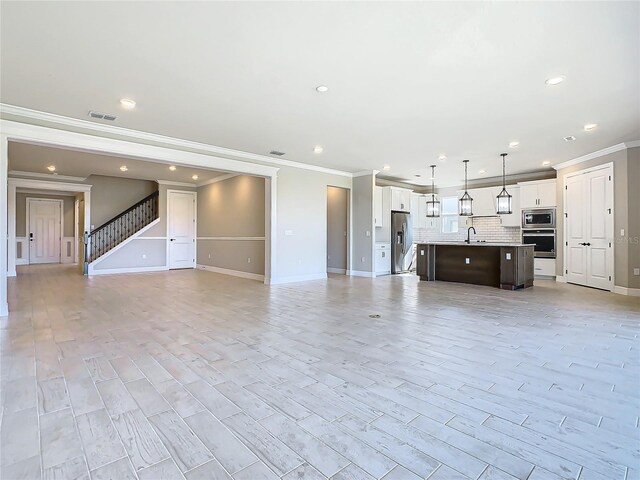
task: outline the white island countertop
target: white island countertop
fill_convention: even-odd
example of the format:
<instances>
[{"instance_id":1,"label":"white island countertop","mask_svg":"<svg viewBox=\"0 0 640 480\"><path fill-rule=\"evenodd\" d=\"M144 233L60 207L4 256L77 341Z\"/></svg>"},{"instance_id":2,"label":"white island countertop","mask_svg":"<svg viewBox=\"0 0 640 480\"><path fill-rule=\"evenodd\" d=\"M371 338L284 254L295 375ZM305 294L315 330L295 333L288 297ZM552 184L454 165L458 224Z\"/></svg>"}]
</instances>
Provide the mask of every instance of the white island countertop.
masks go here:
<instances>
[{"instance_id":1,"label":"white island countertop","mask_svg":"<svg viewBox=\"0 0 640 480\"><path fill-rule=\"evenodd\" d=\"M433 242L420 242L419 244L425 245L448 246L466 246L489 247L525 247L529 246L531 247L535 246L534 244L512 243L505 242L501 243L497 242L486 242L472 241L468 244L463 241L450 242L442 241L437 241Z\"/></svg>"}]
</instances>

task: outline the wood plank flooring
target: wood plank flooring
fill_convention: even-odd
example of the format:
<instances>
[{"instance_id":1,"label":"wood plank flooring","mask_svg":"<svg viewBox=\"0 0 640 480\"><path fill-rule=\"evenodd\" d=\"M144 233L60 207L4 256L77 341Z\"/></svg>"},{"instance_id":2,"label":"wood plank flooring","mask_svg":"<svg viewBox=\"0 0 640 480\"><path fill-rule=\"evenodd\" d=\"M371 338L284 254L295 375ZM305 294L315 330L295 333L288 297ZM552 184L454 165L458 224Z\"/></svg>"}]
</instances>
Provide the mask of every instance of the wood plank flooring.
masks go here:
<instances>
[{"instance_id":1,"label":"wood plank flooring","mask_svg":"<svg viewBox=\"0 0 640 480\"><path fill-rule=\"evenodd\" d=\"M24 266L9 284L11 316L0 320L1 361L0 462L2 480L39 479L263 479L598 480L631 480L640 478L640 299L541 280L531 290L512 292L469 285L418 282L414 275L369 279L334 276L325 281L268 287L253 281L194 270L85 278L72 266Z\"/></svg>"}]
</instances>

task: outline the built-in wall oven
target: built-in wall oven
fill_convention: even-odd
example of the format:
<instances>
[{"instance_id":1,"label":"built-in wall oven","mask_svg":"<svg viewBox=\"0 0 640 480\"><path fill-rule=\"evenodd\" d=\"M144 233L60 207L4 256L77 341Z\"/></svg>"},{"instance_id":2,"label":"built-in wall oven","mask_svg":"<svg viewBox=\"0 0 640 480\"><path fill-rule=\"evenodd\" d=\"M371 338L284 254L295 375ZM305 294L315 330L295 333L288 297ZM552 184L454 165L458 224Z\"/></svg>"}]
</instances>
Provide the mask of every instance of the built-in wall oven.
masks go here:
<instances>
[{"instance_id":1,"label":"built-in wall oven","mask_svg":"<svg viewBox=\"0 0 640 480\"><path fill-rule=\"evenodd\" d=\"M530 210L522 210L522 229L555 229L556 225L556 213L555 209L534 209Z\"/></svg>"},{"instance_id":2,"label":"built-in wall oven","mask_svg":"<svg viewBox=\"0 0 640 480\"><path fill-rule=\"evenodd\" d=\"M534 257L543 258L556 258L556 233L555 229L522 229L522 242L525 244L534 244Z\"/></svg>"}]
</instances>

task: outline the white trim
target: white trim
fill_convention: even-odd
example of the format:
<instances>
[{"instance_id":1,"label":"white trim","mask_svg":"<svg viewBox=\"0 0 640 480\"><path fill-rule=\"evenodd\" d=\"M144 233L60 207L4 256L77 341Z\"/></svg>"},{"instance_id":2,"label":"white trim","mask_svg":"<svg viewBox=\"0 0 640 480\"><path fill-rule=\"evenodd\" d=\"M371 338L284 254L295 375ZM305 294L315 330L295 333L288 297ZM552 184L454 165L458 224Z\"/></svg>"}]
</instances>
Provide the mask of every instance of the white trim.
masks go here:
<instances>
[{"instance_id":1,"label":"white trim","mask_svg":"<svg viewBox=\"0 0 640 480\"><path fill-rule=\"evenodd\" d=\"M327 273L331 273L336 274L346 275L347 270L346 269L338 268L327 267Z\"/></svg>"},{"instance_id":2,"label":"white trim","mask_svg":"<svg viewBox=\"0 0 640 480\"><path fill-rule=\"evenodd\" d=\"M640 289L638 288L631 288L619 286L614 286L613 293L630 296L636 297L640 297Z\"/></svg>"},{"instance_id":3,"label":"white trim","mask_svg":"<svg viewBox=\"0 0 640 480\"><path fill-rule=\"evenodd\" d=\"M93 276L129 273L143 273L163 271L168 271L168 267L165 265L161 266L135 267L126 267L122 268L106 269L90 271L88 275Z\"/></svg>"},{"instance_id":4,"label":"white trim","mask_svg":"<svg viewBox=\"0 0 640 480\"><path fill-rule=\"evenodd\" d=\"M41 190L61 190L71 192L90 192L92 185L86 184L78 184L50 181L15 178L8 178L8 184L16 187L17 188L27 188Z\"/></svg>"},{"instance_id":5,"label":"white trim","mask_svg":"<svg viewBox=\"0 0 640 480\"><path fill-rule=\"evenodd\" d=\"M265 241L265 236L259 237L248 237L250 236L245 237L221 236L215 237L197 237L196 240L209 240L232 241Z\"/></svg>"},{"instance_id":6,"label":"white trim","mask_svg":"<svg viewBox=\"0 0 640 480\"><path fill-rule=\"evenodd\" d=\"M376 273L374 272L361 271L353 270L349 270L348 273L349 276L359 277L374 278L376 277Z\"/></svg>"},{"instance_id":7,"label":"white trim","mask_svg":"<svg viewBox=\"0 0 640 480\"><path fill-rule=\"evenodd\" d=\"M352 173L344 171L277 158L266 155L256 154L228 148L201 143L145 132L109 125L100 124L85 120L81 120L45 112L25 108L7 104L0 104L0 113L14 115L28 119L51 123L68 127L77 128L113 135L120 135L134 141L152 142L162 144L169 148L180 149L198 150L204 152L208 155L234 157L242 159L269 163L275 165L285 166L351 177Z\"/></svg>"},{"instance_id":8,"label":"white trim","mask_svg":"<svg viewBox=\"0 0 640 480\"><path fill-rule=\"evenodd\" d=\"M86 177L82 177L62 175L58 175L54 173L49 173L33 172L23 171L11 170L7 173L11 176L29 177L33 178L42 179L53 181L60 181L64 180L71 181L82 182L86 180Z\"/></svg>"},{"instance_id":9,"label":"white trim","mask_svg":"<svg viewBox=\"0 0 640 480\"><path fill-rule=\"evenodd\" d=\"M198 187L200 187L219 182L238 176L238 174L230 173L229 174L221 175L205 181L200 182L195 185Z\"/></svg>"},{"instance_id":10,"label":"white trim","mask_svg":"<svg viewBox=\"0 0 640 480\"><path fill-rule=\"evenodd\" d=\"M107 258L126 245L134 240L139 239L141 234L150 229L161 221L159 217L149 224L139 230L119 244L96 259L91 262L88 266L88 274L90 275L94 274L94 270L96 265L100 263Z\"/></svg>"},{"instance_id":11,"label":"white trim","mask_svg":"<svg viewBox=\"0 0 640 480\"><path fill-rule=\"evenodd\" d=\"M156 180L156 182L160 185L174 186L189 187L196 188L197 185L194 183L183 182L173 181L160 180Z\"/></svg>"},{"instance_id":12,"label":"white trim","mask_svg":"<svg viewBox=\"0 0 640 480\"><path fill-rule=\"evenodd\" d=\"M69 197L75 197L76 193L64 191L48 190L46 194L51 195ZM20 188L16 193L28 194L43 195L45 193L40 190L36 189L26 188Z\"/></svg>"},{"instance_id":13,"label":"white trim","mask_svg":"<svg viewBox=\"0 0 640 480\"><path fill-rule=\"evenodd\" d=\"M640 146L640 140L637 140L629 142L621 143L593 152L552 166L555 170L559 170L591 160L602 156L635 147Z\"/></svg>"},{"instance_id":14,"label":"white trim","mask_svg":"<svg viewBox=\"0 0 640 480\"><path fill-rule=\"evenodd\" d=\"M320 274L312 274L283 277L276 278L272 277L267 284L272 285L286 284L289 283L304 282L316 280L327 280L327 273L322 273ZM265 279L265 283L267 283L267 279Z\"/></svg>"},{"instance_id":15,"label":"white trim","mask_svg":"<svg viewBox=\"0 0 640 480\"><path fill-rule=\"evenodd\" d=\"M139 239L137 240L166 240L166 237L158 236L142 236L137 238Z\"/></svg>"},{"instance_id":16,"label":"white trim","mask_svg":"<svg viewBox=\"0 0 640 480\"><path fill-rule=\"evenodd\" d=\"M557 276L557 274L555 278L557 283L567 283L565 277L563 276Z\"/></svg>"},{"instance_id":17,"label":"white trim","mask_svg":"<svg viewBox=\"0 0 640 480\"><path fill-rule=\"evenodd\" d=\"M354 178L364 176L371 175L375 177L381 171L377 170L367 170L363 171L360 171L352 174L350 175Z\"/></svg>"},{"instance_id":18,"label":"white trim","mask_svg":"<svg viewBox=\"0 0 640 480\"><path fill-rule=\"evenodd\" d=\"M30 223L30 211L32 202L47 202L59 204L59 221L60 235L58 238L58 262L37 262L40 263L62 263L62 245L64 229L64 201L59 199L41 198L26 197L25 202L26 217L25 226L27 237L29 237ZM31 265L30 250L30 244L28 244L28 251L27 263Z\"/></svg>"},{"instance_id":19,"label":"white trim","mask_svg":"<svg viewBox=\"0 0 640 480\"><path fill-rule=\"evenodd\" d=\"M514 185L516 186L527 185L533 184L552 183L557 181L557 178L553 178L551 179L535 180L531 181L517 182L518 183Z\"/></svg>"},{"instance_id":20,"label":"white trim","mask_svg":"<svg viewBox=\"0 0 640 480\"><path fill-rule=\"evenodd\" d=\"M221 274L239 277L254 280L260 281L264 281L264 275L246 272L228 269L212 266L196 264L197 269L211 272Z\"/></svg>"},{"instance_id":21,"label":"white trim","mask_svg":"<svg viewBox=\"0 0 640 480\"><path fill-rule=\"evenodd\" d=\"M187 267L179 267L179 269L190 268L196 268L197 264L196 262L197 256L197 224L198 226L197 217L197 192L193 191L175 190L171 190L167 189L166 194L166 264L169 269L171 269L170 247L170 224L171 220L170 211L170 199L172 194L178 194L189 195L193 197L193 223L194 227L193 246L193 262L191 266Z\"/></svg>"}]
</instances>

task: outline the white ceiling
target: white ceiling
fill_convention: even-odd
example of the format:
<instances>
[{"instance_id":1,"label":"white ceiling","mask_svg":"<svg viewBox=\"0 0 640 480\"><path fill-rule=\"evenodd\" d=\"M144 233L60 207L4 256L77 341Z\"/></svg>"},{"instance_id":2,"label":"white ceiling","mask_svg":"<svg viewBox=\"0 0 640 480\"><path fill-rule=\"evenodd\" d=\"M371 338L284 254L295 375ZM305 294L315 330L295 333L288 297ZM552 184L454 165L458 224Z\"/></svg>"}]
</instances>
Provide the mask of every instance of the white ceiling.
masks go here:
<instances>
[{"instance_id":1,"label":"white ceiling","mask_svg":"<svg viewBox=\"0 0 640 480\"><path fill-rule=\"evenodd\" d=\"M618 143L640 138L640 2L125 2L1 2L1 102L86 120L90 109L119 115L114 125L262 154L274 149L286 152L286 159L354 172L391 166L387 176L426 184L429 164L438 163L438 184L458 184L462 177L462 159L470 158L470 178L500 174L500 152L508 151L508 174L541 170L543 160L559 163ZM123 110L117 102L123 97L134 99L138 105L134 111ZM545 78L564 74L567 81L554 87L545 86ZM585 123L599 123L599 128L589 134L581 129ZM317 94L315 86L329 85L329 93ZM513 139L522 142L516 150L506 147ZM325 146L322 155L311 152L316 144ZM576 142L564 142L566 135L577 136ZM436 161L441 152L448 156L447 162Z\"/></svg>"},{"instance_id":2,"label":"white ceiling","mask_svg":"<svg viewBox=\"0 0 640 480\"><path fill-rule=\"evenodd\" d=\"M217 171L197 168L178 166L175 171L171 171L168 164L78 151L55 148L37 145L9 142L8 154L10 171L29 172L54 175L46 168L51 165L56 167L55 174L60 175L86 178L91 175L99 175L150 180L161 180L195 184L204 182L226 173ZM124 165L129 169L125 173L119 169ZM192 179L193 174L198 175L197 181Z\"/></svg>"}]
</instances>

